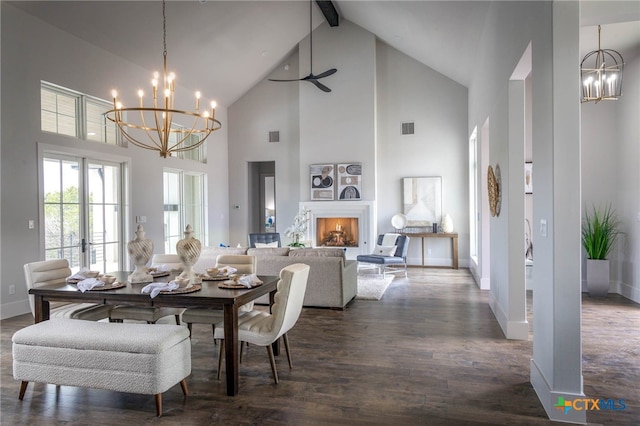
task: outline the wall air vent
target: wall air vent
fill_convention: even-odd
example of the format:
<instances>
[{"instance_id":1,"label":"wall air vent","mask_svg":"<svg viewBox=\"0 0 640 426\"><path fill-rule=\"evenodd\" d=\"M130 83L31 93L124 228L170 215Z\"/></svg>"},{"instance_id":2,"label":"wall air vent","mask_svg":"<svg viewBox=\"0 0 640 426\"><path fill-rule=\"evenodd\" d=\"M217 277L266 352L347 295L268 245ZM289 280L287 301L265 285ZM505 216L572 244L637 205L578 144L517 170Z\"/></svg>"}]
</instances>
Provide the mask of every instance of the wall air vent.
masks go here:
<instances>
[{"instance_id":1,"label":"wall air vent","mask_svg":"<svg viewBox=\"0 0 640 426\"><path fill-rule=\"evenodd\" d=\"M414 133L414 122L403 122L402 124L401 122L401 127L402 135L413 135Z\"/></svg>"},{"instance_id":2,"label":"wall air vent","mask_svg":"<svg viewBox=\"0 0 640 426\"><path fill-rule=\"evenodd\" d=\"M271 143L276 142L280 142L280 140L279 131L270 131L269 134L269 142Z\"/></svg>"}]
</instances>

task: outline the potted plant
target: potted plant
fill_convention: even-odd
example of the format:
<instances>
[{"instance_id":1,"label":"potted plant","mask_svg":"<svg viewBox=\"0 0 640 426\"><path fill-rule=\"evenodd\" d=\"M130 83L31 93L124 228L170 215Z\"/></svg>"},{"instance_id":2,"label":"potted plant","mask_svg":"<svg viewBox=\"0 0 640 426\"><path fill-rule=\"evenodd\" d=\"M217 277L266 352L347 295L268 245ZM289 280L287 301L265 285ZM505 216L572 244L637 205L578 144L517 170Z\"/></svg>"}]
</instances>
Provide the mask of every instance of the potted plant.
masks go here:
<instances>
[{"instance_id":1,"label":"potted plant","mask_svg":"<svg viewBox=\"0 0 640 426\"><path fill-rule=\"evenodd\" d=\"M614 211L609 204L606 208L600 210L593 207L592 212L586 211L582 226L582 243L587 253L587 287L590 295L603 297L608 294L610 281L609 274L609 261L607 257L615 244L617 237L621 234L620 223Z\"/></svg>"},{"instance_id":2,"label":"potted plant","mask_svg":"<svg viewBox=\"0 0 640 426\"><path fill-rule=\"evenodd\" d=\"M306 233L310 216L311 211L305 208L304 208L295 216L293 225L285 230L285 236L292 238L292 242L287 246L296 248L305 247L305 244L301 240Z\"/></svg>"}]
</instances>

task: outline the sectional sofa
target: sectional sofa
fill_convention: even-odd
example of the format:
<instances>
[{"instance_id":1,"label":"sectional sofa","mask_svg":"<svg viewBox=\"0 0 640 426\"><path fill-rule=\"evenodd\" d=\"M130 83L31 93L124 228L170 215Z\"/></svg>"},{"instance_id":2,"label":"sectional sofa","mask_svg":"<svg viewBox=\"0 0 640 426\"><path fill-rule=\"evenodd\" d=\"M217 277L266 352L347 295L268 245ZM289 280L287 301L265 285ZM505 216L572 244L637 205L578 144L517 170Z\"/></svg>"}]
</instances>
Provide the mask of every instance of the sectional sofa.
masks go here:
<instances>
[{"instance_id":1,"label":"sectional sofa","mask_svg":"<svg viewBox=\"0 0 640 426\"><path fill-rule=\"evenodd\" d=\"M353 260L347 260L343 250L339 248L299 248L293 249L285 247L244 248L222 247L203 247L199 260L194 266L195 273L204 273L207 268L213 266L218 255L223 254L241 254L252 255L256 257L257 269L256 273L260 275L278 275L282 268L295 263L303 263L311 266L303 306L308 307L319 307L339 309L344 309L350 301L355 298L357 289L357 262ZM257 303L265 303L269 301L264 298L258 299Z\"/></svg>"}]
</instances>

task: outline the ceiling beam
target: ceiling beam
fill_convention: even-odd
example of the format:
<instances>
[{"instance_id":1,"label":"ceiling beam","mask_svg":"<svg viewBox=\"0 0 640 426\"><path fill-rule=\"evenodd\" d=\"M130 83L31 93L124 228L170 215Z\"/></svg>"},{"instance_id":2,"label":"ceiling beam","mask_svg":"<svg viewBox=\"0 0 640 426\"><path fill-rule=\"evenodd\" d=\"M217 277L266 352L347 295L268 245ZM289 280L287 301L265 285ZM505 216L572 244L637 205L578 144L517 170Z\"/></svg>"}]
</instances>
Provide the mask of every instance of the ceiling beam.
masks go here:
<instances>
[{"instance_id":1,"label":"ceiling beam","mask_svg":"<svg viewBox=\"0 0 640 426\"><path fill-rule=\"evenodd\" d=\"M330 26L334 27L339 25L339 17L338 13L331 0L315 0L318 6L322 12Z\"/></svg>"}]
</instances>

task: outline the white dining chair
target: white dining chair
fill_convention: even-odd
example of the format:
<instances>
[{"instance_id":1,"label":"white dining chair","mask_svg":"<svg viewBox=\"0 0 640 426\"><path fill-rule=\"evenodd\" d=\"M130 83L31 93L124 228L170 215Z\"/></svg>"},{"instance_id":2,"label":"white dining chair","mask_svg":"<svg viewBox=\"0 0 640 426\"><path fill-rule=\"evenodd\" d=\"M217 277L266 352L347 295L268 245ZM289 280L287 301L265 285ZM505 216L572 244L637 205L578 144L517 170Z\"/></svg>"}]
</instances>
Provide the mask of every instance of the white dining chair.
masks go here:
<instances>
[{"instance_id":1,"label":"white dining chair","mask_svg":"<svg viewBox=\"0 0 640 426\"><path fill-rule=\"evenodd\" d=\"M193 324L208 324L212 326L212 332L215 337L215 324L223 320L223 311L219 309L197 308L187 308L182 315L183 322L185 322L191 334ZM225 266L230 266L236 269L238 274L254 274L256 270L256 260L255 256L247 255L217 255L215 267L218 268ZM244 305L240 306L239 311L242 312L251 311L253 308L253 301ZM217 282L212 281L212 285L217 285Z\"/></svg>"},{"instance_id":2,"label":"white dining chair","mask_svg":"<svg viewBox=\"0 0 640 426\"><path fill-rule=\"evenodd\" d=\"M51 260L39 261L28 263L23 266L26 286L27 290L51 284L64 284L71 273L67 259L53 259ZM91 303L82 303L50 302L50 318L67 318L89 320L96 321L101 319L108 318L112 307L108 305L102 305ZM35 303L34 296L29 295L28 299L32 313L35 318Z\"/></svg>"},{"instance_id":3,"label":"white dining chair","mask_svg":"<svg viewBox=\"0 0 640 426\"><path fill-rule=\"evenodd\" d=\"M292 368L290 349L287 334L294 326L299 318L302 308L310 268L309 265L297 263L287 266L281 270L273 305L270 313L254 310L241 314L238 319L238 342L245 342L266 347L275 383L279 383L272 345L278 338L283 337L289 367ZM224 339L224 322L220 321L216 326L214 333L216 339ZM224 340L222 340L219 350L218 365L218 380L220 377L224 348Z\"/></svg>"},{"instance_id":4,"label":"white dining chair","mask_svg":"<svg viewBox=\"0 0 640 426\"><path fill-rule=\"evenodd\" d=\"M169 308L145 307L120 305L113 308L109 317L111 322L124 322L124 320L128 320L145 321L150 324L154 324L161 318L174 315L177 326L181 323L181 316L185 308ZM164 265L173 271L181 270L183 266L177 254L154 254L151 261L151 267L156 267Z\"/></svg>"}]
</instances>

